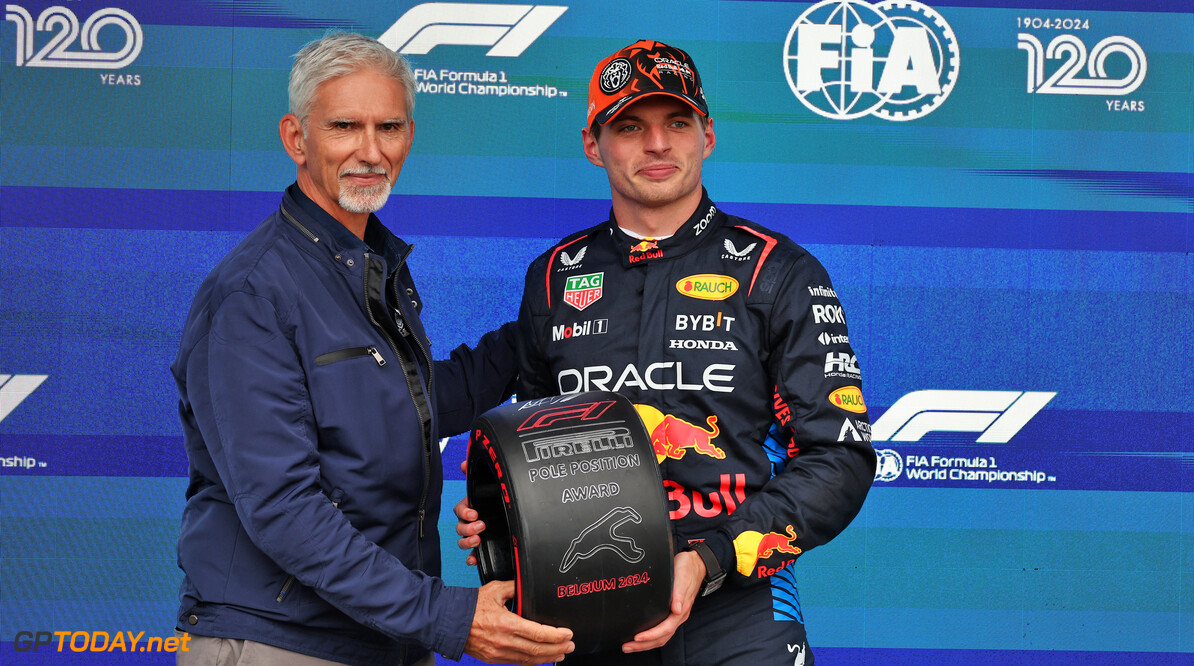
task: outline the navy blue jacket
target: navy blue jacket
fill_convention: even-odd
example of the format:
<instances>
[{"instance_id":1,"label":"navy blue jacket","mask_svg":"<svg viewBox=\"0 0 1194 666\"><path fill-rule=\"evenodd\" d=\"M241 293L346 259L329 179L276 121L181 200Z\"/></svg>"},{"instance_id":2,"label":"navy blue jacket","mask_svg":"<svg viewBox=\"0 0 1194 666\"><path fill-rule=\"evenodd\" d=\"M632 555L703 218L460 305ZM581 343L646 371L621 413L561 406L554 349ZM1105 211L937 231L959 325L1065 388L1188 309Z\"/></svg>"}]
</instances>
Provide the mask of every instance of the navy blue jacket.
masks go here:
<instances>
[{"instance_id":1,"label":"navy blue jacket","mask_svg":"<svg viewBox=\"0 0 1194 666\"><path fill-rule=\"evenodd\" d=\"M476 416L508 396L517 366L509 326L484 336L475 351L461 345L447 361L433 362L419 315L422 303L404 261L411 249L370 216L366 246L291 186L277 210L230 252L202 283L189 315L173 371L178 387L190 478L178 547L179 566L184 570L178 628L198 635L249 639L339 662L389 665L418 660L430 649L456 659L462 654L476 603L476 589L448 587L441 580L437 522L443 481L438 437L467 430Z\"/></svg>"}]
</instances>

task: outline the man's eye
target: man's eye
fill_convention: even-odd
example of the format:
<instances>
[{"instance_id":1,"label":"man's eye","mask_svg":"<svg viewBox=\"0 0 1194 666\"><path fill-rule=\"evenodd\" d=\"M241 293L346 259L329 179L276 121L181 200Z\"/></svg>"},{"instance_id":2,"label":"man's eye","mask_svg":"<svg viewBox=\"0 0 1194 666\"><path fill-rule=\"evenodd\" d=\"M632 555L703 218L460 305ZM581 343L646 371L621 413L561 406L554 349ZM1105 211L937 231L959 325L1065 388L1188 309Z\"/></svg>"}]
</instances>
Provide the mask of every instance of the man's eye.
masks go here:
<instances>
[{"instance_id":1,"label":"man's eye","mask_svg":"<svg viewBox=\"0 0 1194 666\"><path fill-rule=\"evenodd\" d=\"M339 130L346 130L351 128L352 124L347 121L339 121L332 123L332 128Z\"/></svg>"}]
</instances>

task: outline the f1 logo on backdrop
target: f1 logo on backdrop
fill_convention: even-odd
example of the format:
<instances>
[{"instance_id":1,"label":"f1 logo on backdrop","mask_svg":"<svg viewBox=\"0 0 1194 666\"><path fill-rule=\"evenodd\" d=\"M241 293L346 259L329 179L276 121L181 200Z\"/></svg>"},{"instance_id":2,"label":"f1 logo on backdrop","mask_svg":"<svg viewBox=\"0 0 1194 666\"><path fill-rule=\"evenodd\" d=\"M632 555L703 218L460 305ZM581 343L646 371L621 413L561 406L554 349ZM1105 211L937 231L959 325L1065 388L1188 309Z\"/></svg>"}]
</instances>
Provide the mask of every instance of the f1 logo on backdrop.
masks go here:
<instances>
[{"instance_id":1,"label":"f1 logo on backdrop","mask_svg":"<svg viewBox=\"0 0 1194 666\"><path fill-rule=\"evenodd\" d=\"M16 375L0 374L0 421L2 421L22 402L47 379L48 375Z\"/></svg>"},{"instance_id":2,"label":"f1 logo on backdrop","mask_svg":"<svg viewBox=\"0 0 1194 666\"><path fill-rule=\"evenodd\" d=\"M493 4L432 2L414 6L378 38L381 43L401 54L426 54L439 45L492 46L486 56L518 57L569 8L565 6L533 5L501 5Z\"/></svg>"},{"instance_id":3,"label":"f1 logo on backdrop","mask_svg":"<svg viewBox=\"0 0 1194 666\"><path fill-rule=\"evenodd\" d=\"M789 87L802 104L817 114L831 119L848 120L870 115L893 121L909 121L931 113L943 103L956 85L960 64L960 50L953 30L937 11L915 0L885 0L874 3L857 0L825 0L808 8L792 25L784 45L783 64Z\"/></svg>"},{"instance_id":4,"label":"f1 logo on backdrop","mask_svg":"<svg viewBox=\"0 0 1194 666\"><path fill-rule=\"evenodd\" d=\"M1056 392L952 390L923 390L910 393L897 400L872 426L872 441L916 442L929 432L978 432L977 443L1006 443L1030 421L1055 396Z\"/></svg>"},{"instance_id":5,"label":"f1 logo on backdrop","mask_svg":"<svg viewBox=\"0 0 1194 666\"><path fill-rule=\"evenodd\" d=\"M30 13L19 5L7 4L5 8L5 20L16 24L15 66L97 69L120 69L134 62L141 52L144 38L141 26L135 17L125 10L111 7L98 10L92 14L80 25L78 17L70 9L60 6L51 6L41 12L35 21ZM112 51L105 50L100 43L101 30L111 25L124 32L120 48ZM54 33L41 49L35 49L35 36L40 32ZM80 50L68 50L77 40Z\"/></svg>"}]
</instances>

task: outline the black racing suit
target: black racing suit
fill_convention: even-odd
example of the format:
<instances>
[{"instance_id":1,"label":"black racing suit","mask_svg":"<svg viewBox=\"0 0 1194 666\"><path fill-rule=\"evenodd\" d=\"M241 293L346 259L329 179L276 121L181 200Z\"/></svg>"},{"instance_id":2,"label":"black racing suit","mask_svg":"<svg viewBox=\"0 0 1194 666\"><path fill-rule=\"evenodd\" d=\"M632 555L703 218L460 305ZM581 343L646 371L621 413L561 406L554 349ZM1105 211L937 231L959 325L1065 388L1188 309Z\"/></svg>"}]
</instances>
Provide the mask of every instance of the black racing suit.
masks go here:
<instances>
[{"instance_id":1,"label":"black racing suit","mask_svg":"<svg viewBox=\"0 0 1194 666\"><path fill-rule=\"evenodd\" d=\"M834 539L858 513L873 479L876 461L854 353L850 347L844 315L826 271L812 255L786 237L720 211L705 195L691 218L670 238L654 241L631 238L612 220L568 237L535 260L528 270L520 316L520 399L595 390L618 391L636 404L650 434L664 480L678 548L704 538L730 575L722 589L697 600L691 617L666 647L632 658L609 654L568 659L567 663L770 664L810 663L792 564L799 554Z\"/></svg>"}]
</instances>

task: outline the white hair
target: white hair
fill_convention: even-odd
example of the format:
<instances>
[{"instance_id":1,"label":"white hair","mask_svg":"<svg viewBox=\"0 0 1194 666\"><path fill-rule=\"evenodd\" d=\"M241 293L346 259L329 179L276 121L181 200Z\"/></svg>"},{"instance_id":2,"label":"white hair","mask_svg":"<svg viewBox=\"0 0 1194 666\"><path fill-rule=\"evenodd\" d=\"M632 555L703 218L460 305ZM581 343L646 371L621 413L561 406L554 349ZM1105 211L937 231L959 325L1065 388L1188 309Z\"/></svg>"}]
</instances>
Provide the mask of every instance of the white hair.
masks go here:
<instances>
[{"instance_id":1,"label":"white hair","mask_svg":"<svg viewBox=\"0 0 1194 666\"><path fill-rule=\"evenodd\" d=\"M289 111L299 118L305 132L307 120L316 91L320 85L331 79L350 74L368 67L374 68L400 83L404 89L408 118L413 118L415 87L414 75L407 60L376 40L356 33L334 31L317 40L310 42L294 55L295 61L291 70L288 89L289 101Z\"/></svg>"}]
</instances>

